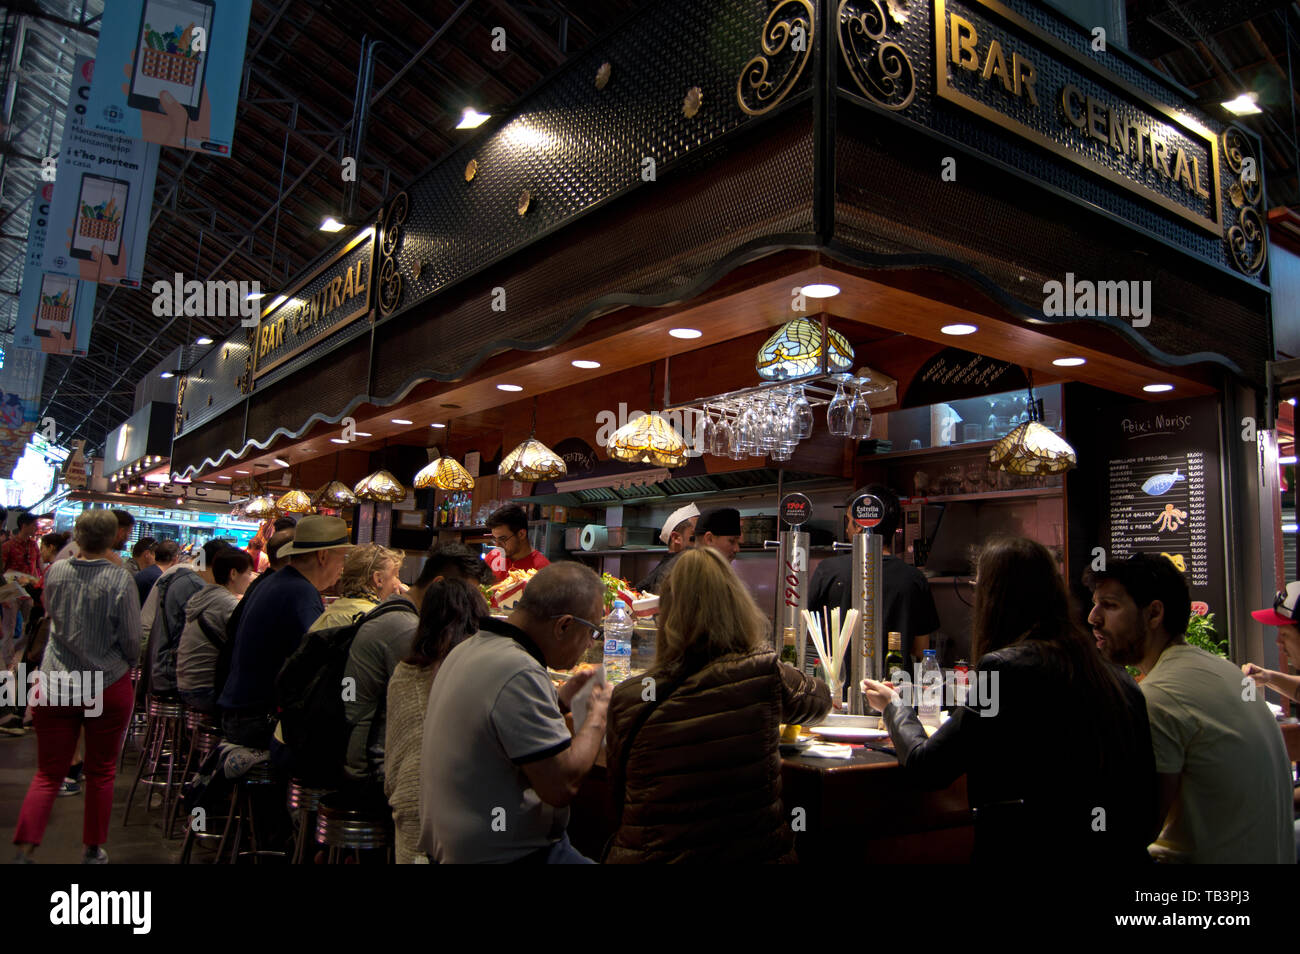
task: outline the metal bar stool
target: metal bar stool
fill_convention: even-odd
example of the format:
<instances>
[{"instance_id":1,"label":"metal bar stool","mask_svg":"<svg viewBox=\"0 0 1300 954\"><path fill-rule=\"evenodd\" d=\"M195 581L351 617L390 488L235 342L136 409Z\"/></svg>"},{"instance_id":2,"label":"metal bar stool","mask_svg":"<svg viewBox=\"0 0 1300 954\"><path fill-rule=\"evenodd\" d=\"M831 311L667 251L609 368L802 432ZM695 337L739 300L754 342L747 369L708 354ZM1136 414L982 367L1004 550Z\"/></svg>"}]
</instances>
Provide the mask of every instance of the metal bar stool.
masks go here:
<instances>
[{"instance_id":1,"label":"metal bar stool","mask_svg":"<svg viewBox=\"0 0 1300 954\"><path fill-rule=\"evenodd\" d=\"M184 718L187 739L185 759L180 774L180 782L181 788L198 774L198 770L210 752L222 741L221 726L214 715L186 706ZM173 812L167 823L167 838L173 837L175 821L181 816L182 799L178 797L173 801Z\"/></svg>"},{"instance_id":2,"label":"metal bar stool","mask_svg":"<svg viewBox=\"0 0 1300 954\"><path fill-rule=\"evenodd\" d=\"M345 851L351 851L353 860L359 862L360 850L385 848L386 862L393 863L394 842L391 813L374 810L355 809L330 804L330 799L327 795L320 803L317 817L316 840L328 847L328 864L342 863Z\"/></svg>"},{"instance_id":3,"label":"metal bar stool","mask_svg":"<svg viewBox=\"0 0 1300 954\"><path fill-rule=\"evenodd\" d=\"M235 780L231 809L214 861L219 864L228 847L230 851L229 863L236 864L243 857L251 857L256 865L265 857L287 859L287 852L260 848L258 844L258 811L256 807L257 795L256 790L268 790L278 784L269 763L263 762L255 765L243 776ZM242 850L246 827L250 849Z\"/></svg>"},{"instance_id":4,"label":"metal bar stool","mask_svg":"<svg viewBox=\"0 0 1300 954\"><path fill-rule=\"evenodd\" d=\"M146 799L146 811L151 809L154 788L162 788L164 825L171 816L173 797L179 795L180 778L178 773L183 731L183 708L179 701L151 694L148 699L148 725L144 747L141 752L136 775L125 806L123 822L124 828L128 823L131 806L138 787L143 784L149 789L149 795ZM161 765L166 761L165 771Z\"/></svg>"},{"instance_id":5,"label":"metal bar stool","mask_svg":"<svg viewBox=\"0 0 1300 954\"><path fill-rule=\"evenodd\" d=\"M136 667L129 670L133 694L136 700L133 704L133 708L123 740L119 760L119 772L124 766L128 743L135 749L138 757L143 750L148 724L146 712L142 710L136 692L142 671L140 667Z\"/></svg>"},{"instance_id":6,"label":"metal bar stool","mask_svg":"<svg viewBox=\"0 0 1300 954\"><path fill-rule=\"evenodd\" d=\"M331 793L332 789L311 787L297 779L292 779L288 788L287 805L291 815L296 821L295 847L292 859L293 864L306 864L308 842L315 832L321 799Z\"/></svg>"}]
</instances>

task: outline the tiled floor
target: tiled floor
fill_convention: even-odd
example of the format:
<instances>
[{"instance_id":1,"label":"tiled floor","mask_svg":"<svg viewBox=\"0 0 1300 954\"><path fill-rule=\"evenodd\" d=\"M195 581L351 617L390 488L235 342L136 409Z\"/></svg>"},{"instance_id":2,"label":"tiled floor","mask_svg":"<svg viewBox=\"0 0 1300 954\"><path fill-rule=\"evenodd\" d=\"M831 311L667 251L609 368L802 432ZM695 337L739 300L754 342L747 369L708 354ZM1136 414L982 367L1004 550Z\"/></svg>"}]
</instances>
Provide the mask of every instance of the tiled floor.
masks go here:
<instances>
[{"instance_id":1,"label":"tiled floor","mask_svg":"<svg viewBox=\"0 0 1300 954\"><path fill-rule=\"evenodd\" d=\"M122 827L123 810L136 768L133 753L129 752L124 769L119 772L115 781L113 816L106 848L111 864L174 864L180 855L181 839L165 840L161 827L161 809L146 813L141 810L144 789L137 793L129 827ZM37 744L34 732L21 737L0 736L0 828L5 842L0 849L0 861L9 862L14 854L9 847L25 794L35 771ZM56 798L44 841L34 856L40 864L79 863L83 849L81 838L85 795Z\"/></svg>"}]
</instances>

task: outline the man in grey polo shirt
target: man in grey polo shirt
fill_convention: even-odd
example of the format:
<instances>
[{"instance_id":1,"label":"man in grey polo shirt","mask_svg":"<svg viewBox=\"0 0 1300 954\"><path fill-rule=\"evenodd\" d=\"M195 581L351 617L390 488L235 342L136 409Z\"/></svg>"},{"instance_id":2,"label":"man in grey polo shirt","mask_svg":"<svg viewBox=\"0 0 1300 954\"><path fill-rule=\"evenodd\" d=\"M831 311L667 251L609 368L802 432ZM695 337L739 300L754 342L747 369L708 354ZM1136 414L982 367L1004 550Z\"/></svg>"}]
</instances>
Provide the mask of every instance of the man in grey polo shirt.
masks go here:
<instances>
[{"instance_id":1,"label":"man in grey polo shirt","mask_svg":"<svg viewBox=\"0 0 1300 954\"><path fill-rule=\"evenodd\" d=\"M569 805L598 754L605 731L610 689L604 683L592 687L589 712L573 736L563 720L577 691L595 674L591 670L573 676L556 692L546 668L565 670L577 664L593 640L602 638L600 623L604 610L604 586L594 571L575 563L560 563L540 569L527 586L517 608L507 620L484 619L479 632L453 649L437 672L430 694L422 745L421 848L443 863L586 863L590 861L570 847L566 831Z\"/></svg>"}]
</instances>

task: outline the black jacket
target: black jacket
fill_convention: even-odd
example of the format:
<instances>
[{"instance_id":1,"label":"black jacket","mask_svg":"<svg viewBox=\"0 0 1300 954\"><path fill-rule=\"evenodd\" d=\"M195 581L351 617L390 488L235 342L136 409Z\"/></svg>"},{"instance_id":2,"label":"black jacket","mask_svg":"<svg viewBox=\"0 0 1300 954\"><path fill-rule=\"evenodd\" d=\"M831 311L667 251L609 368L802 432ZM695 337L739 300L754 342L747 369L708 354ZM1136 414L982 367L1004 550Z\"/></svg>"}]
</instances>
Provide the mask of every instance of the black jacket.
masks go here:
<instances>
[{"instance_id":1,"label":"black jacket","mask_svg":"<svg viewBox=\"0 0 1300 954\"><path fill-rule=\"evenodd\" d=\"M982 862L1051 862L1055 860L1136 863L1149 860L1145 849L1156 833L1156 774L1144 697L1131 678L1119 671L1125 694L1122 731L1105 736L1095 715L1099 701L1068 679L1063 664L1043 646L1030 642L985 654L972 678L972 691L981 691L978 703L953 710L951 718L929 739L910 707L891 703L884 715L904 770L921 788L941 789L966 773L970 805L975 811L975 860Z\"/></svg>"}]
</instances>

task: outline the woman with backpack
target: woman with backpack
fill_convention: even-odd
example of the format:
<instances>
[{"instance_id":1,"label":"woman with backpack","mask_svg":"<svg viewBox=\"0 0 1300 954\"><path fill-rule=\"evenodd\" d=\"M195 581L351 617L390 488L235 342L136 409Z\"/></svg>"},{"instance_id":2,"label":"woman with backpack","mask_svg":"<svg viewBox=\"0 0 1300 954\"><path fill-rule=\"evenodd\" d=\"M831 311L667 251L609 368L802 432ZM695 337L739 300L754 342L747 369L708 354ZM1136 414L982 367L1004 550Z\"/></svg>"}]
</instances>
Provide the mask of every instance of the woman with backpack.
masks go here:
<instances>
[{"instance_id":1,"label":"woman with backpack","mask_svg":"<svg viewBox=\"0 0 1300 954\"><path fill-rule=\"evenodd\" d=\"M213 583L207 585L188 600L184 608L186 622L180 639L176 678L178 691L183 701L192 708L209 713L216 712L216 681L219 655L226 640L227 622L253 578L252 560L246 551L233 547L227 547L216 552L212 562Z\"/></svg>"}]
</instances>

